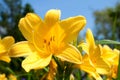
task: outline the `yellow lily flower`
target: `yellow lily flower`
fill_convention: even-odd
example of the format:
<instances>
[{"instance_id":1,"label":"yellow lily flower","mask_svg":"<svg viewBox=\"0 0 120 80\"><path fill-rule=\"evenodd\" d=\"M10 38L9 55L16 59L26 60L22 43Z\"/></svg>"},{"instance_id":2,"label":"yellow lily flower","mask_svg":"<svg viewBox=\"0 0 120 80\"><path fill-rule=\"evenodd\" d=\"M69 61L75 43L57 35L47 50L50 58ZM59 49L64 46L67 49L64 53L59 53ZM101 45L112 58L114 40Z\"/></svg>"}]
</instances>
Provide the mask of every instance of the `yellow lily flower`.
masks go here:
<instances>
[{"instance_id":1,"label":"yellow lily flower","mask_svg":"<svg viewBox=\"0 0 120 80\"><path fill-rule=\"evenodd\" d=\"M8 80L5 74L0 74L0 80Z\"/></svg>"},{"instance_id":2,"label":"yellow lily flower","mask_svg":"<svg viewBox=\"0 0 120 80\"><path fill-rule=\"evenodd\" d=\"M4 37L2 40L0 37L0 60L7 62L10 62L9 54L8 53L10 48L14 43L14 38L10 36L6 36L8 37Z\"/></svg>"},{"instance_id":3,"label":"yellow lily flower","mask_svg":"<svg viewBox=\"0 0 120 80\"><path fill-rule=\"evenodd\" d=\"M119 57L120 51L116 49L112 50L111 48L106 45L102 46L104 47L101 46L102 50L102 55L101 55L104 60L109 64L110 68L111 68L109 73L108 76L109 79L116 78L117 77L118 67L119 61Z\"/></svg>"},{"instance_id":4,"label":"yellow lily flower","mask_svg":"<svg viewBox=\"0 0 120 80\"><path fill-rule=\"evenodd\" d=\"M73 46L68 43L76 39L80 30L83 29L83 28L86 23L86 19L82 16L71 17L67 19L63 20L60 20L60 10L51 9L46 13L44 21L37 15L33 13L28 13L25 17L20 20L19 24L19 28L23 35L27 40L28 41L24 41L16 43L11 49L10 52L11 52L11 56L15 57L24 56L28 55L27 56L23 62L22 61L22 66L27 72L31 70L32 69L39 69L43 68L49 64L53 55L63 60L68 61L74 63L80 64L81 62L81 55L79 51Z\"/></svg>"},{"instance_id":5,"label":"yellow lily flower","mask_svg":"<svg viewBox=\"0 0 120 80\"><path fill-rule=\"evenodd\" d=\"M76 64L75 67L80 68L78 69L82 70L86 72L97 80L102 80L102 79L98 73L95 67L93 66L88 54L84 54L82 59L82 63L80 64Z\"/></svg>"},{"instance_id":6,"label":"yellow lily flower","mask_svg":"<svg viewBox=\"0 0 120 80\"><path fill-rule=\"evenodd\" d=\"M14 75L10 74L8 77L9 80L17 80L17 77Z\"/></svg>"},{"instance_id":7,"label":"yellow lily flower","mask_svg":"<svg viewBox=\"0 0 120 80\"><path fill-rule=\"evenodd\" d=\"M91 65L95 67L97 72L97 73L104 74L108 74L108 73L110 69L109 65L107 64L101 56L101 51L102 53L100 46L101 45L96 45L94 39L93 35L90 29L88 29L86 35L86 43L83 43L79 44L79 48L81 46L83 50L87 53L90 59L91 63Z\"/></svg>"},{"instance_id":8,"label":"yellow lily flower","mask_svg":"<svg viewBox=\"0 0 120 80\"><path fill-rule=\"evenodd\" d=\"M7 77L6 74L2 73L4 74L0 74L0 80L17 80L17 77L11 74Z\"/></svg>"}]
</instances>

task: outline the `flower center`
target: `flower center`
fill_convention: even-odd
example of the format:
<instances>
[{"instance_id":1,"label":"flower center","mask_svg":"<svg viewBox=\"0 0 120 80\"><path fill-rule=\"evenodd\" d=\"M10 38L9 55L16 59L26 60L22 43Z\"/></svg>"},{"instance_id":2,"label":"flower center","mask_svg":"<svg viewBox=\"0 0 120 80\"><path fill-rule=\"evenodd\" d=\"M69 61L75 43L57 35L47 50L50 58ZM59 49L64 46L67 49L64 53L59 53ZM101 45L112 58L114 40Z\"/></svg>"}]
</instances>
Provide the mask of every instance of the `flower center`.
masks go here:
<instances>
[{"instance_id":1,"label":"flower center","mask_svg":"<svg viewBox=\"0 0 120 80\"><path fill-rule=\"evenodd\" d=\"M58 47L55 40L55 36L51 36L50 38L44 39L43 43L44 41L44 48L49 52L53 54L57 53L58 49Z\"/></svg>"}]
</instances>

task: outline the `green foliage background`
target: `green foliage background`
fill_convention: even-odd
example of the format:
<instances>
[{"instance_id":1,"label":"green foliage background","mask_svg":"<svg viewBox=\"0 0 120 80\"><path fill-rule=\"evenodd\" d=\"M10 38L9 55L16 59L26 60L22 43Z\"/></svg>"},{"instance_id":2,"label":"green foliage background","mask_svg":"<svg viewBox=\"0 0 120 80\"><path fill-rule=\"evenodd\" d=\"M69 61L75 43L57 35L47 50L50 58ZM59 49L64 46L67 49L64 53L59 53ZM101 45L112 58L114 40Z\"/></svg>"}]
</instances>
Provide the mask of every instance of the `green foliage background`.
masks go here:
<instances>
[{"instance_id":1,"label":"green foliage background","mask_svg":"<svg viewBox=\"0 0 120 80\"><path fill-rule=\"evenodd\" d=\"M113 8L107 8L103 10L99 11L95 11L94 14L96 27L95 28L95 32L96 30L95 35L96 39L108 39L118 41L120 42L120 3L116 4ZM117 45L113 46L119 49L120 49L120 45L115 46Z\"/></svg>"},{"instance_id":2,"label":"green foliage background","mask_svg":"<svg viewBox=\"0 0 120 80\"><path fill-rule=\"evenodd\" d=\"M18 23L20 19L21 18L25 16L28 12L34 12L34 11L31 6L30 4L24 4L26 5L22 6L22 0L2 0L4 4L1 4L0 13L0 28L4 30L5 31L0 31L0 36L3 36L1 37L8 35L13 36L14 37L16 41L24 40L24 39L19 30L18 29Z\"/></svg>"}]
</instances>

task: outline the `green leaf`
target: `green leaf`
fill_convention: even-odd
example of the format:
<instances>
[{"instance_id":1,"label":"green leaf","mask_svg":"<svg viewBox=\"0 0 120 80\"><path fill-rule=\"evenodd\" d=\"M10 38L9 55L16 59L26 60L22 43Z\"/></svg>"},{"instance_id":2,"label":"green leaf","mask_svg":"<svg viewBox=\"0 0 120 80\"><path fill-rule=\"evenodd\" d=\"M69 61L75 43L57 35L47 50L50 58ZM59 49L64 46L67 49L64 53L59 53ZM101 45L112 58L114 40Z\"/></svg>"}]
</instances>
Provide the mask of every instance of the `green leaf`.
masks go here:
<instances>
[{"instance_id":1,"label":"green leaf","mask_svg":"<svg viewBox=\"0 0 120 80\"><path fill-rule=\"evenodd\" d=\"M111 40L96 40L96 44L115 44L120 45L120 42Z\"/></svg>"}]
</instances>

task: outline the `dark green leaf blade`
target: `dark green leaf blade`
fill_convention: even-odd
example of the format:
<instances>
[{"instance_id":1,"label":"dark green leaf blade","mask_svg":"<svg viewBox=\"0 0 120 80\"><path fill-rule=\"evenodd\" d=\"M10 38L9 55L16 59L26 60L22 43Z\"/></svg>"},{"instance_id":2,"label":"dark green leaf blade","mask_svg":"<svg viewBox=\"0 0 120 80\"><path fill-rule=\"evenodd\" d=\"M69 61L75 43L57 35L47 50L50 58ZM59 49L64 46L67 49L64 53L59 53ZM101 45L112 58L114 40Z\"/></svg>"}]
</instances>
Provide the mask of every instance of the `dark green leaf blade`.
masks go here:
<instances>
[{"instance_id":1,"label":"dark green leaf blade","mask_svg":"<svg viewBox=\"0 0 120 80\"><path fill-rule=\"evenodd\" d=\"M96 40L96 44L113 44L120 45L120 42L111 40Z\"/></svg>"}]
</instances>

